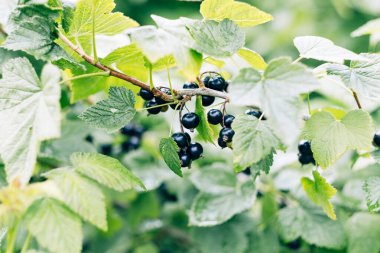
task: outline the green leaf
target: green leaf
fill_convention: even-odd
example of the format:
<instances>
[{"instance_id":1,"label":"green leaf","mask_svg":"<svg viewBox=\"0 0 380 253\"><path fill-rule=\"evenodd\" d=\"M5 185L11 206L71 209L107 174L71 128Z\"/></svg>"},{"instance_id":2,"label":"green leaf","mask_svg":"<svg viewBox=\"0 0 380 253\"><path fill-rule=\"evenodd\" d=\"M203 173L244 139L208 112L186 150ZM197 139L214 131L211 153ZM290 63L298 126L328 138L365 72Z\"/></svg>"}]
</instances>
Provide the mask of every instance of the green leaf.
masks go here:
<instances>
[{"instance_id":1,"label":"green leaf","mask_svg":"<svg viewBox=\"0 0 380 253\"><path fill-rule=\"evenodd\" d=\"M176 66L176 62L174 56L172 55L169 55L165 56L154 63L153 62L152 67L153 71L157 71L155 72L166 70L172 68Z\"/></svg>"},{"instance_id":2,"label":"green leaf","mask_svg":"<svg viewBox=\"0 0 380 253\"><path fill-rule=\"evenodd\" d=\"M380 250L380 227L377 225L380 224L380 216L366 213L359 213L354 214L346 223L346 229L349 241L347 251L349 253L378 253Z\"/></svg>"},{"instance_id":3,"label":"green leaf","mask_svg":"<svg viewBox=\"0 0 380 253\"><path fill-rule=\"evenodd\" d=\"M113 0L80 0L77 4L76 8L67 37L72 41L80 44L87 54L88 53L92 52L92 42L91 37L93 29L93 20L94 22L94 28L95 34L109 35L115 35L120 33L129 28L138 26L138 23L128 17L126 17L120 12L111 13L115 7L115 4Z\"/></svg>"},{"instance_id":4,"label":"green leaf","mask_svg":"<svg viewBox=\"0 0 380 253\"><path fill-rule=\"evenodd\" d=\"M275 149L282 148L282 144L278 137L274 134L268 122L260 120L253 116L249 115L238 115L234 121L232 126L235 131L235 135L233 139L233 147L234 163L238 165L243 169L257 163L268 156L273 153Z\"/></svg>"},{"instance_id":5,"label":"green leaf","mask_svg":"<svg viewBox=\"0 0 380 253\"><path fill-rule=\"evenodd\" d=\"M246 61L254 68L258 70L265 70L266 66L267 68L267 64L265 61L262 57L262 56L258 54L258 53L247 48L242 48L237 51L237 54Z\"/></svg>"},{"instance_id":6,"label":"green leaf","mask_svg":"<svg viewBox=\"0 0 380 253\"><path fill-rule=\"evenodd\" d=\"M279 138L289 145L295 141L300 131L301 120L299 116L301 103L300 98L300 94L309 92L317 88L318 82L311 71L307 70L305 66L292 63L289 58L278 58L271 61L263 73L251 68L242 69L239 74L232 80L230 92L232 99L237 104L250 106L259 104L269 123Z\"/></svg>"},{"instance_id":7,"label":"green leaf","mask_svg":"<svg viewBox=\"0 0 380 253\"><path fill-rule=\"evenodd\" d=\"M65 253L69 252L73 253L77 253L81 252L82 244L82 231L80 219L71 211L58 201L50 198L44 198L35 201L28 209L24 218L26 226L31 234L35 237L40 245L52 252L61 253Z\"/></svg>"},{"instance_id":8,"label":"green leaf","mask_svg":"<svg viewBox=\"0 0 380 253\"><path fill-rule=\"evenodd\" d=\"M230 219L235 215L244 211L252 207L256 199L256 187L252 181L248 181L240 186L235 187L235 191L226 193L218 194L203 192L198 193L193 202L189 216L189 221L190 225L199 226L214 226L222 223Z\"/></svg>"},{"instance_id":9,"label":"green leaf","mask_svg":"<svg viewBox=\"0 0 380 253\"><path fill-rule=\"evenodd\" d=\"M199 135L198 135L200 139L206 142L210 142L213 143L214 141L214 134L215 136L214 130L213 130L208 122L204 108L202 104L202 100L201 96L197 96L196 98L195 113L199 116L200 120L200 122L196 129Z\"/></svg>"},{"instance_id":10,"label":"green leaf","mask_svg":"<svg viewBox=\"0 0 380 253\"><path fill-rule=\"evenodd\" d=\"M10 25L12 28L6 40L2 46L7 49L12 50L21 50L34 56L35 58L47 61L55 61L64 60L76 64L75 60L70 57L66 53L61 47L54 42L57 37L55 24L55 20L59 17L59 11L51 9L50 7L40 4L26 4L18 7L12 14L10 18Z\"/></svg>"},{"instance_id":11,"label":"green leaf","mask_svg":"<svg viewBox=\"0 0 380 253\"><path fill-rule=\"evenodd\" d=\"M269 171L271 167L273 164L273 157L276 152L273 150L270 154L265 157L258 162L254 164L250 167L251 173L254 177L256 177L260 175L263 171L265 174L269 174ZM236 169L235 172L237 172Z\"/></svg>"},{"instance_id":12,"label":"green leaf","mask_svg":"<svg viewBox=\"0 0 380 253\"><path fill-rule=\"evenodd\" d=\"M312 36L302 36L294 38L294 44L300 53L300 57L305 58L313 59L330 62L340 63L344 63L344 59L345 60L367 61L367 59L359 55L344 48L337 46L331 41L327 39L322 37Z\"/></svg>"},{"instance_id":13,"label":"green leaf","mask_svg":"<svg viewBox=\"0 0 380 253\"><path fill-rule=\"evenodd\" d=\"M311 146L315 160L322 168L326 168L330 166L344 154L348 149L363 150L369 150L371 146L374 130L372 124L372 120L370 116L367 112L360 110L354 110L347 113L342 119L338 120L331 114L328 112L319 112L314 114L306 123L302 135L303 138L311 141Z\"/></svg>"},{"instance_id":14,"label":"green leaf","mask_svg":"<svg viewBox=\"0 0 380 253\"><path fill-rule=\"evenodd\" d=\"M89 124L95 127L105 129L110 132L115 131L119 129L129 123L133 118L136 112L134 107L135 103L135 98L133 92L123 87L111 87L109 91L109 98L101 101L97 103L93 106L89 108L78 117L85 121Z\"/></svg>"},{"instance_id":15,"label":"green leaf","mask_svg":"<svg viewBox=\"0 0 380 253\"><path fill-rule=\"evenodd\" d=\"M240 26L245 27L249 27L258 25L272 20L274 18L270 15L246 3L241 2L233 0L206 0L202 2L200 11L203 17L207 19L218 21L222 21L224 19L229 19L233 21Z\"/></svg>"},{"instance_id":16,"label":"green leaf","mask_svg":"<svg viewBox=\"0 0 380 253\"><path fill-rule=\"evenodd\" d=\"M52 65L47 65L43 68L40 81L30 62L25 58L17 58L8 61L3 67L3 79L0 80L0 120L1 124L0 139L0 151L7 173L8 183L17 180L23 185L28 182L34 169L38 150L37 151L38 142L49 139L59 137L60 133L60 106L59 102L60 94L60 88L58 84L60 76L60 70Z\"/></svg>"},{"instance_id":17,"label":"green leaf","mask_svg":"<svg viewBox=\"0 0 380 253\"><path fill-rule=\"evenodd\" d=\"M179 148L175 142L172 138L164 138L160 140L159 149L162 156L165 162L170 169L176 174L181 177L184 175L182 175L181 164L177 153L179 150Z\"/></svg>"},{"instance_id":18,"label":"green leaf","mask_svg":"<svg viewBox=\"0 0 380 253\"><path fill-rule=\"evenodd\" d=\"M380 18L376 18L378 19L371 20L369 21L365 24L354 31L352 32L351 36L356 37L364 35L370 35L370 44L373 46L377 44L380 40L380 28L379 30L380 24Z\"/></svg>"},{"instance_id":19,"label":"green leaf","mask_svg":"<svg viewBox=\"0 0 380 253\"><path fill-rule=\"evenodd\" d=\"M290 242L295 240L300 237L310 244L314 244L320 247L324 247L332 249L343 249L346 245L346 238L343 225L338 221L334 221L328 218L324 213L312 206L299 206L297 207L288 207L280 210L278 218L279 232L285 242Z\"/></svg>"},{"instance_id":20,"label":"green leaf","mask_svg":"<svg viewBox=\"0 0 380 253\"><path fill-rule=\"evenodd\" d=\"M103 230L107 230L106 209L104 196L101 190L94 183L80 175L72 169L68 168L61 168L52 170L42 175L53 180L62 193L64 202L75 212L85 219Z\"/></svg>"},{"instance_id":21,"label":"green leaf","mask_svg":"<svg viewBox=\"0 0 380 253\"><path fill-rule=\"evenodd\" d=\"M301 180L302 185L308 197L316 204L322 207L325 212L331 219L336 220L336 215L334 211L333 205L331 204L330 199L336 194L337 190L326 181L317 171L313 171L314 181L308 178L304 177Z\"/></svg>"},{"instance_id":22,"label":"green leaf","mask_svg":"<svg viewBox=\"0 0 380 253\"><path fill-rule=\"evenodd\" d=\"M367 193L366 194L367 205L370 212L376 212L380 211L380 177L369 177L365 182L363 186L363 190Z\"/></svg>"},{"instance_id":23,"label":"green leaf","mask_svg":"<svg viewBox=\"0 0 380 253\"><path fill-rule=\"evenodd\" d=\"M226 57L231 56L244 46L245 40L245 35L235 23L230 20L226 19L219 23L214 21L199 21L193 24L187 26L188 30L195 42L194 49L201 53L216 57Z\"/></svg>"},{"instance_id":24,"label":"green leaf","mask_svg":"<svg viewBox=\"0 0 380 253\"><path fill-rule=\"evenodd\" d=\"M71 157L72 164L75 169L82 174L96 181L101 184L118 191L123 191L134 188L138 186L144 189L146 188L141 181L129 170L125 167L116 159L103 155L95 153L74 153Z\"/></svg>"},{"instance_id":25,"label":"green leaf","mask_svg":"<svg viewBox=\"0 0 380 253\"><path fill-rule=\"evenodd\" d=\"M355 91L360 95L372 99L380 100L380 70L379 72L380 64L380 56L376 54L361 54L359 55L369 60L367 61L351 61L350 65L349 67L344 65L338 64L326 64L321 66L325 67L329 75L334 75L339 76L345 85Z\"/></svg>"},{"instance_id":26,"label":"green leaf","mask_svg":"<svg viewBox=\"0 0 380 253\"><path fill-rule=\"evenodd\" d=\"M13 10L16 9L18 2L18 0L1 0L0 3L0 4L2 8L0 8L0 24L4 25L2 26L5 27L6 27L8 22L9 22L9 18Z\"/></svg>"}]
</instances>

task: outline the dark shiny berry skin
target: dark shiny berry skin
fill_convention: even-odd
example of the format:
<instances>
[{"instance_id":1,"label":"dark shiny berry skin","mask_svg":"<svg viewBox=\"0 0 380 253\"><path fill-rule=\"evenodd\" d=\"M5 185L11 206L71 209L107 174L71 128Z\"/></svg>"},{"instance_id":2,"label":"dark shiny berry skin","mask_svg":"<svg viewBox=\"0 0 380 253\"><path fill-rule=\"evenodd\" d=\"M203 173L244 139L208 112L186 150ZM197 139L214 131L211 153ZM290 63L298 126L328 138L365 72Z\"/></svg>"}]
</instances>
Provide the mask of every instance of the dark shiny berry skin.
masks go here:
<instances>
[{"instance_id":1,"label":"dark shiny berry skin","mask_svg":"<svg viewBox=\"0 0 380 253\"><path fill-rule=\"evenodd\" d=\"M205 83L205 86L211 89L219 91L223 91L224 90L226 86L226 82L223 77L219 76L213 76L215 77L210 77L207 83L207 86Z\"/></svg>"},{"instance_id":2,"label":"dark shiny berry skin","mask_svg":"<svg viewBox=\"0 0 380 253\"><path fill-rule=\"evenodd\" d=\"M231 128L232 122L234 121L235 117L232 115L225 115L223 119L224 126L230 128Z\"/></svg>"},{"instance_id":3,"label":"dark shiny berry skin","mask_svg":"<svg viewBox=\"0 0 380 253\"><path fill-rule=\"evenodd\" d=\"M153 99L154 98L154 94L152 92L141 88L139 94L141 97L142 98L147 101L149 101Z\"/></svg>"},{"instance_id":4,"label":"dark shiny berry skin","mask_svg":"<svg viewBox=\"0 0 380 253\"><path fill-rule=\"evenodd\" d=\"M227 143L222 139L224 138L219 137L218 140L218 145L222 148L226 148L227 147Z\"/></svg>"},{"instance_id":5,"label":"dark shiny berry skin","mask_svg":"<svg viewBox=\"0 0 380 253\"><path fill-rule=\"evenodd\" d=\"M235 133L231 128L227 128L226 127L222 128L219 134L219 137L225 142L231 142L233 137Z\"/></svg>"},{"instance_id":6,"label":"dark shiny berry skin","mask_svg":"<svg viewBox=\"0 0 380 253\"><path fill-rule=\"evenodd\" d=\"M250 167L248 167L242 171L241 172L246 175L251 175L251 172Z\"/></svg>"},{"instance_id":7,"label":"dark shiny berry skin","mask_svg":"<svg viewBox=\"0 0 380 253\"><path fill-rule=\"evenodd\" d=\"M188 82L190 83L186 83L183 85L183 89L195 89L199 88L198 84L194 82Z\"/></svg>"},{"instance_id":8,"label":"dark shiny berry skin","mask_svg":"<svg viewBox=\"0 0 380 253\"><path fill-rule=\"evenodd\" d=\"M378 133L376 133L373 138L373 142L374 146L379 147L380 147L380 132Z\"/></svg>"},{"instance_id":9,"label":"dark shiny berry skin","mask_svg":"<svg viewBox=\"0 0 380 253\"><path fill-rule=\"evenodd\" d=\"M171 95L171 92L169 88L165 87L160 87L159 90L164 93L168 95ZM164 104L168 102L159 97L157 97L155 98L158 104Z\"/></svg>"},{"instance_id":10,"label":"dark shiny berry skin","mask_svg":"<svg viewBox=\"0 0 380 253\"><path fill-rule=\"evenodd\" d=\"M197 159L201 157L199 156L201 156L203 152L203 148L201 144L197 143L192 143L194 144L190 144L187 150L187 152L190 156L192 160L196 160Z\"/></svg>"},{"instance_id":11,"label":"dark shiny berry skin","mask_svg":"<svg viewBox=\"0 0 380 253\"><path fill-rule=\"evenodd\" d=\"M228 92L229 83L227 81L224 89L225 92Z\"/></svg>"},{"instance_id":12,"label":"dark shiny berry skin","mask_svg":"<svg viewBox=\"0 0 380 253\"><path fill-rule=\"evenodd\" d=\"M300 240L299 238L295 240L286 244L286 245L289 249L296 250L300 249L302 245L302 243L301 238Z\"/></svg>"},{"instance_id":13,"label":"dark shiny berry skin","mask_svg":"<svg viewBox=\"0 0 380 253\"><path fill-rule=\"evenodd\" d=\"M260 118L262 114L262 112L258 110L247 110L245 113L248 115L255 116L253 117ZM262 120L266 120L266 118L264 117L262 117Z\"/></svg>"},{"instance_id":14,"label":"dark shiny berry skin","mask_svg":"<svg viewBox=\"0 0 380 253\"><path fill-rule=\"evenodd\" d=\"M188 143L191 143L191 135L190 137L189 133L185 132L186 137L188 141Z\"/></svg>"},{"instance_id":15,"label":"dark shiny berry skin","mask_svg":"<svg viewBox=\"0 0 380 253\"><path fill-rule=\"evenodd\" d=\"M298 151L299 149L300 154L305 155L311 155L313 154L311 149L311 145L309 141L304 141L300 142L298 146Z\"/></svg>"},{"instance_id":16,"label":"dark shiny berry skin","mask_svg":"<svg viewBox=\"0 0 380 253\"><path fill-rule=\"evenodd\" d=\"M199 124L200 123L200 119L198 115L194 113L187 113L185 114L184 114L181 120L182 125L186 128L188 129L192 129L196 128Z\"/></svg>"},{"instance_id":17,"label":"dark shiny berry skin","mask_svg":"<svg viewBox=\"0 0 380 253\"><path fill-rule=\"evenodd\" d=\"M185 133L174 133L172 136L173 140L174 140L180 149L185 148L189 146L189 142L188 138Z\"/></svg>"},{"instance_id":18,"label":"dark shiny berry skin","mask_svg":"<svg viewBox=\"0 0 380 253\"><path fill-rule=\"evenodd\" d=\"M313 155L309 155L299 154L298 157L299 162L303 165L310 164L310 163L315 164L315 159L314 161Z\"/></svg>"},{"instance_id":19,"label":"dark shiny berry skin","mask_svg":"<svg viewBox=\"0 0 380 253\"><path fill-rule=\"evenodd\" d=\"M113 148L112 144L104 144L100 146L100 153L104 155L108 156L112 155Z\"/></svg>"},{"instance_id":20,"label":"dark shiny berry skin","mask_svg":"<svg viewBox=\"0 0 380 253\"><path fill-rule=\"evenodd\" d=\"M129 124L125 126L120 129L120 132L121 134L131 136L135 134L135 126L133 124Z\"/></svg>"},{"instance_id":21,"label":"dark shiny berry skin","mask_svg":"<svg viewBox=\"0 0 380 253\"><path fill-rule=\"evenodd\" d=\"M85 137L85 141L90 142L88 143L93 143L94 139L92 135L88 134L90 135L88 135Z\"/></svg>"},{"instance_id":22,"label":"dark shiny berry skin","mask_svg":"<svg viewBox=\"0 0 380 253\"><path fill-rule=\"evenodd\" d=\"M210 124L216 125L222 123L223 117L223 115L221 111L217 109L211 109L207 114L207 119Z\"/></svg>"},{"instance_id":23,"label":"dark shiny berry skin","mask_svg":"<svg viewBox=\"0 0 380 253\"><path fill-rule=\"evenodd\" d=\"M213 104L215 100L215 97L211 96L208 96L204 95L203 97L202 95L202 105L205 106L209 106Z\"/></svg>"},{"instance_id":24,"label":"dark shiny berry skin","mask_svg":"<svg viewBox=\"0 0 380 253\"><path fill-rule=\"evenodd\" d=\"M152 100L147 102L146 104L146 108L149 108L149 109L146 110L151 114L156 114L160 113L161 109L161 107L150 108L149 107L151 107L159 105L156 101L155 99Z\"/></svg>"},{"instance_id":25,"label":"dark shiny berry skin","mask_svg":"<svg viewBox=\"0 0 380 253\"><path fill-rule=\"evenodd\" d=\"M140 145L141 142L139 137L135 136L131 136L128 140L128 141L130 144L132 149L138 149Z\"/></svg>"},{"instance_id":26,"label":"dark shiny berry skin","mask_svg":"<svg viewBox=\"0 0 380 253\"><path fill-rule=\"evenodd\" d=\"M191 163L191 158L189 154L188 154L185 153L181 154L179 158L180 158L181 166L182 167L189 167Z\"/></svg>"},{"instance_id":27,"label":"dark shiny berry skin","mask_svg":"<svg viewBox=\"0 0 380 253\"><path fill-rule=\"evenodd\" d=\"M202 81L205 86L208 87L209 87L209 84L210 76L206 76Z\"/></svg>"}]
</instances>

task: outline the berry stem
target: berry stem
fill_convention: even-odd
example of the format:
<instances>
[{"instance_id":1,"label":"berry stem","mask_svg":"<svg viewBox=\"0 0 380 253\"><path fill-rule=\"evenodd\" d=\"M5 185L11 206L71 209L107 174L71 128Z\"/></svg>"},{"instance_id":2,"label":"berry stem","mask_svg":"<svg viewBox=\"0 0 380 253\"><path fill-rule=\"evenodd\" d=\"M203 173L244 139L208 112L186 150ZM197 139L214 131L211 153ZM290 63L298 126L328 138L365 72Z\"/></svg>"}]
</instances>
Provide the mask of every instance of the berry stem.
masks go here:
<instances>
[{"instance_id":1,"label":"berry stem","mask_svg":"<svg viewBox=\"0 0 380 253\"><path fill-rule=\"evenodd\" d=\"M175 94L173 89L170 75L170 71L168 67L167 68L167 74L168 78L169 86L171 93L172 94L174 95ZM174 101L177 102L178 100L176 96L173 96Z\"/></svg>"},{"instance_id":2,"label":"berry stem","mask_svg":"<svg viewBox=\"0 0 380 253\"><path fill-rule=\"evenodd\" d=\"M181 121L182 119L182 112L185 105L185 103L181 103L181 104L179 112L179 121L181 129L181 132L184 133L184 128Z\"/></svg>"},{"instance_id":3,"label":"berry stem","mask_svg":"<svg viewBox=\"0 0 380 253\"><path fill-rule=\"evenodd\" d=\"M143 111L145 110L161 107L165 107L163 106L175 104L178 102L172 102L170 103L161 104L154 106L141 108L137 110L139 111Z\"/></svg>"},{"instance_id":4,"label":"berry stem","mask_svg":"<svg viewBox=\"0 0 380 253\"><path fill-rule=\"evenodd\" d=\"M96 76L109 76L110 74L109 70L104 72L99 72L91 73L75 76L72 77L61 81L58 84L60 85L69 81L71 81L84 78Z\"/></svg>"},{"instance_id":5,"label":"berry stem","mask_svg":"<svg viewBox=\"0 0 380 253\"><path fill-rule=\"evenodd\" d=\"M352 94L359 109L362 109L362 107L359 99L357 94L354 90L350 90L352 91Z\"/></svg>"},{"instance_id":6,"label":"berry stem","mask_svg":"<svg viewBox=\"0 0 380 253\"><path fill-rule=\"evenodd\" d=\"M309 115L311 116L311 110L310 97L310 93L308 93L307 96L308 110Z\"/></svg>"}]
</instances>

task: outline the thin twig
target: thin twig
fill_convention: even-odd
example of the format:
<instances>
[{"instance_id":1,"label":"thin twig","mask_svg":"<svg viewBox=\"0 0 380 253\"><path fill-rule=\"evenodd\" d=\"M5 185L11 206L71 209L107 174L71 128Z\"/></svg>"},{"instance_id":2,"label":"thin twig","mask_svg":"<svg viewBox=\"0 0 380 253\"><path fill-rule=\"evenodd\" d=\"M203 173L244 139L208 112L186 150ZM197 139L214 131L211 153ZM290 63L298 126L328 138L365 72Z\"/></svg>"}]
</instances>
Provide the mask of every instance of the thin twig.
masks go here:
<instances>
[{"instance_id":1,"label":"thin twig","mask_svg":"<svg viewBox=\"0 0 380 253\"><path fill-rule=\"evenodd\" d=\"M182 101L179 111L179 120L181 131L183 134L184 132L184 128L181 121L182 119L182 112L185 105L184 101L183 103Z\"/></svg>"},{"instance_id":2,"label":"thin twig","mask_svg":"<svg viewBox=\"0 0 380 253\"><path fill-rule=\"evenodd\" d=\"M352 94L359 109L362 109L362 107L359 99L357 93L353 90L352 89Z\"/></svg>"}]
</instances>

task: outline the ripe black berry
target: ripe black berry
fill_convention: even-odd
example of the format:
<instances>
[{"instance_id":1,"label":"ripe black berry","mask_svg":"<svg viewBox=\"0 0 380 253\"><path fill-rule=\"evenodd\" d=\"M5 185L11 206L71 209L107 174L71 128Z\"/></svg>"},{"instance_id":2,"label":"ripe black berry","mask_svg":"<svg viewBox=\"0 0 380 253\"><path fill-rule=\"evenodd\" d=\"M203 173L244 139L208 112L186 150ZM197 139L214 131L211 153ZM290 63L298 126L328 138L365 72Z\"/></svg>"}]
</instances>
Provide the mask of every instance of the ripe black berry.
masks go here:
<instances>
[{"instance_id":1,"label":"ripe black berry","mask_svg":"<svg viewBox=\"0 0 380 253\"><path fill-rule=\"evenodd\" d=\"M209 87L209 84L210 76L206 76L202 81L205 86L208 87Z\"/></svg>"},{"instance_id":2,"label":"ripe black berry","mask_svg":"<svg viewBox=\"0 0 380 253\"><path fill-rule=\"evenodd\" d=\"M88 143L93 143L94 139L92 135L88 134L90 135L88 135L85 137L85 141L90 142Z\"/></svg>"},{"instance_id":3,"label":"ripe black berry","mask_svg":"<svg viewBox=\"0 0 380 253\"><path fill-rule=\"evenodd\" d=\"M185 133L174 133L172 136L173 140L174 140L180 149L188 147L189 143L189 140Z\"/></svg>"},{"instance_id":4,"label":"ripe black berry","mask_svg":"<svg viewBox=\"0 0 380 253\"><path fill-rule=\"evenodd\" d=\"M225 92L228 92L229 83L227 81L224 89Z\"/></svg>"},{"instance_id":5,"label":"ripe black berry","mask_svg":"<svg viewBox=\"0 0 380 253\"><path fill-rule=\"evenodd\" d=\"M112 155L113 148L112 144L104 144L100 146L100 153L104 155L108 156Z\"/></svg>"},{"instance_id":6,"label":"ripe black berry","mask_svg":"<svg viewBox=\"0 0 380 253\"><path fill-rule=\"evenodd\" d=\"M218 91L222 91L224 90L226 86L226 82L223 77L219 76L214 76L216 77L210 77L207 83L207 86L205 83L205 86L211 89L217 90Z\"/></svg>"},{"instance_id":7,"label":"ripe black berry","mask_svg":"<svg viewBox=\"0 0 380 253\"><path fill-rule=\"evenodd\" d=\"M191 158L189 154L184 153L180 155L181 168L182 167L189 167L191 163Z\"/></svg>"},{"instance_id":8,"label":"ripe black berry","mask_svg":"<svg viewBox=\"0 0 380 253\"><path fill-rule=\"evenodd\" d=\"M231 128L223 127L225 128L222 128L219 134L219 137L225 142L231 142L233 137L235 133Z\"/></svg>"},{"instance_id":9,"label":"ripe black berry","mask_svg":"<svg viewBox=\"0 0 380 253\"><path fill-rule=\"evenodd\" d=\"M151 100L155 97L154 96L152 92L141 88L139 94L141 97L142 98L147 101Z\"/></svg>"},{"instance_id":10,"label":"ripe black berry","mask_svg":"<svg viewBox=\"0 0 380 253\"><path fill-rule=\"evenodd\" d=\"M311 155L313 154L311 148L310 142L308 141L304 141L300 142L298 146L298 151L299 149L300 154L305 155Z\"/></svg>"},{"instance_id":11,"label":"ripe black berry","mask_svg":"<svg viewBox=\"0 0 380 253\"><path fill-rule=\"evenodd\" d=\"M195 89L199 88L198 84L194 82L188 82L190 83L186 83L183 85L183 89Z\"/></svg>"},{"instance_id":12,"label":"ripe black berry","mask_svg":"<svg viewBox=\"0 0 380 253\"><path fill-rule=\"evenodd\" d=\"M200 123L200 119L198 115L194 113L187 113L183 115L181 122L184 127L188 129L192 129L196 128L199 124Z\"/></svg>"},{"instance_id":13,"label":"ripe black berry","mask_svg":"<svg viewBox=\"0 0 380 253\"><path fill-rule=\"evenodd\" d=\"M255 116L253 117L260 118L262 114L262 112L258 110L254 110L250 109L252 110L247 110L245 113L248 115ZM264 116L260 119L265 120L266 120L265 116Z\"/></svg>"},{"instance_id":14,"label":"ripe black berry","mask_svg":"<svg viewBox=\"0 0 380 253\"><path fill-rule=\"evenodd\" d=\"M147 102L146 104L146 108L149 108L149 109L146 110L151 114L156 114L160 113L161 109L161 107L150 108L150 107L158 106L158 104L155 99L152 100Z\"/></svg>"},{"instance_id":15,"label":"ripe black berry","mask_svg":"<svg viewBox=\"0 0 380 253\"><path fill-rule=\"evenodd\" d=\"M376 133L373 138L373 142L374 146L380 147L380 132L378 133Z\"/></svg>"},{"instance_id":16,"label":"ripe black berry","mask_svg":"<svg viewBox=\"0 0 380 253\"><path fill-rule=\"evenodd\" d=\"M234 121L235 117L232 115L225 115L223 121L225 127L231 128L232 122Z\"/></svg>"},{"instance_id":17,"label":"ripe black berry","mask_svg":"<svg viewBox=\"0 0 380 253\"><path fill-rule=\"evenodd\" d=\"M226 148L227 147L227 143L222 139L224 138L219 137L218 140L218 145L222 148Z\"/></svg>"},{"instance_id":18,"label":"ripe black berry","mask_svg":"<svg viewBox=\"0 0 380 253\"><path fill-rule=\"evenodd\" d=\"M202 95L202 105L205 106L209 106L213 104L215 100L215 97L211 96L204 95L203 97Z\"/></svg>"},{"instance_id":19,"label":"ripe black berry","mask_svg":"<svg viewBox=\"0 0 380 253\"><path fill-rule=\"evenodd\" d=\"M303 165L310 164L310 163L315 164L315 159L314 161L313 155L309 155L299 154L298 157L299 162Z\"/></svg>"},{"instance_id":20,"label":"ripe black berry","mask_svg":"<svg viewBox=\"0 0 380 253\"><path fill-rule=\"evenodd\" d=\"M185 132L186 137L188 141L188 143L191 143L191 135L190 137L189 133Z\"/></svg>"},{"instance_id":21,"label":"ripe black berry","mask_svg":"<svg viewBox=\"0 0 380 253\"><path fill-rule=\"evenodd\" d=\"M160 87L159 90L164 93L168 95L171 95L171 92L169 88L165 87ZM164 104L168 102L159 97L157 97L155 98L158 104Z\"/></svg>"},{"instance_id":22,"label":"ripe black berry","mask_svg":"<svg viewBox=\"0 0 380 253\"><path fill-rule=\"evenodd\" d=\"M197 159L201 156L203 152L203 148L201 144L197 143L192 143L194 144L190 144L187 150L187 151L190 156L192 160L196 160Z\"/></svg>"},{"instance_id":23,"label":"ripe black berry","mask_svg":"<svg viewBox=\"0 0 380 253\"><path fill-rule=\"evenodd\" d=\"M121 134L131 136L135 134L135 126L133 124L129 124L125 126L120 129L120 132Z\"/></svg>"},{"instance_id":24,"label":"ripe black berry","mask_svg":"<svg viewBox=\"0 0 380 253\"><path fill-rule=\"evenodd\" d=\"M216 125L221 123L223 118L223 115L221 111L217 109L211 109L207 114L207 119L210 124Z\"/></svg>"},{"instance_id":25,"label":"ripe black berry","mask_svg":"<svg viewBox=\"0 0 380 253\"><path fill-rule=\"evenodd\" d=\"M127 152L129 151L138 149L140 147L141 139L139 137L135 136L131 136L127 141L124 141L121 145L122 151Z\"/></svg>"}]
</instances>

